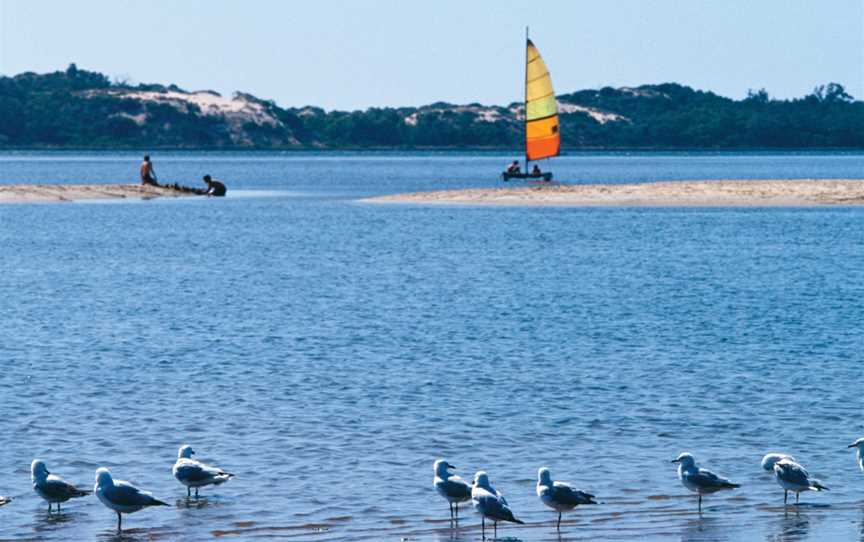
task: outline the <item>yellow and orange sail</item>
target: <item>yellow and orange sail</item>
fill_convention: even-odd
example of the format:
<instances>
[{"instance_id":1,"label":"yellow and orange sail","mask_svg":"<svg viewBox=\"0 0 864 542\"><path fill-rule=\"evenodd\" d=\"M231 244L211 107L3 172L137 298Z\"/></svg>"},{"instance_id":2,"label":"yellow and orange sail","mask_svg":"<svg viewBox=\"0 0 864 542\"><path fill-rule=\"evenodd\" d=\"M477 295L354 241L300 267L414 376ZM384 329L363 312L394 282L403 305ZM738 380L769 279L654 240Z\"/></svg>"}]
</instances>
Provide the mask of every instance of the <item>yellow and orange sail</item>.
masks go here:
<instances>
[{"instance_id":1,"label":"yellow and orange sail","mask_svg":"<svg viewBox=\"0 0 864 542\"><path fill-rule=\"evenodd\" d=\"M526 62L525 115L526 133L526 159L530 161L559 155L560 145L560 138L557 105L549 72L539 52L532 41L527 39Z\"/></svg>"}]
</instances>

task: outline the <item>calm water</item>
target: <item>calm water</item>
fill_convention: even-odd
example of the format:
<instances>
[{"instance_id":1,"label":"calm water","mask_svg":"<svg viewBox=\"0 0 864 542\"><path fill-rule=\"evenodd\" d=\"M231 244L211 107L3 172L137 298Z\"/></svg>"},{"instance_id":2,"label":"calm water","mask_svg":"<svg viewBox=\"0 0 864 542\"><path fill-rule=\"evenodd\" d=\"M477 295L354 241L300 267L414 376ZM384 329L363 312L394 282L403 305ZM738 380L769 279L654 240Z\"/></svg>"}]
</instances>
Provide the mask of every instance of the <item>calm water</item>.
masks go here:
<instances>
[{"instance_id":1,"label":"calm water","mask_svg":"<svg viewBox=\"0 0 864 542\"><path fill-rule=\"evenodd\" d=\"M0 540L105 540L115 538L115 517L94 498L79 499L52 517L30 488L29 463L36 456L70 481L92 486L94 470L103 465L177 506L138 512L124 520L127 540L276 539L319 540L480 540L479 519L466 508L459 530L449 530L447 504L431 489L433 459L444 456L467 478L484 468L527 526L503 526L498 536L527 541L557 540L552 513L533 494L538 466L597 495L603 504L569 514L561 539L633 538L665 540L864 540L864 478L846 445L863 434L864 209L619 209L380 206L357 203L361 196L442 187L489 186L510 156L486 154L174 154L154 155L160 179L192 184L205 172L228 182L229 198L0 206L0 368L0 493L18 497L0 510ZM597 155L572 155L555 161L558 176L574 181L637 181L653 179L863 177L864 155ZM0 182L134 182L139 154L0 153ZM767 451L790 451L833 491L803 496L806 505L783 512L781 488L757 464ZM238 475L191 506L170 471L179 444L189 442L207 460ZM682 451L693 452L702 465L743 483L741 490L708 497L701 519L669 460Z\"/></svg>"}]
</instances>

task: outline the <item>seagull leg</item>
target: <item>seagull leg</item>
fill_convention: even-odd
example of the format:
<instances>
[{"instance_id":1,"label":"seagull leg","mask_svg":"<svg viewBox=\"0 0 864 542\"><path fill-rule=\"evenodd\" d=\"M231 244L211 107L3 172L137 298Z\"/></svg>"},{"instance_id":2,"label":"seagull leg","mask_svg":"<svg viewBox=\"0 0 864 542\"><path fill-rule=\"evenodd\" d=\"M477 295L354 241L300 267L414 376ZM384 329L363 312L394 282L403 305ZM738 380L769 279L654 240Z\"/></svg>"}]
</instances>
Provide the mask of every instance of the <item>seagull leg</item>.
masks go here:
<instances>
[{"instance_id":1,"label":"seagull leg","mask_svg":"<svg viewBox=\"0 0 864 542\"><path fill-rule=\"evenodd\" d=\"M118 528L118 532L122 531L122 516L120 512L117 512L118 520L118 525L117 530Z\"/></svg>"},{"instance_id":2,"label":"seagull leg","mask_svg":"<svg viewBox=\"0 0 864 542\"><path fill-rule=\"evenodd\" d=\"M497 540L497 521L493 521L493 539L496 540Z\"/></svg>"},{"instance_id":3,"label":"seagull leg","mask_svg":"<svg viewBox=\"0 0 864 542\"><path fill-rule=\"evenodd\" d=\"M785 506L788 502L788 490L785 490L784 488L784 504Z\"/></svg>"},{"instance_id":4,"label":"seagull leg","mask_svg":"<svg viewBox=\"0 0 864 542\"><path fill-rule=\"evenodd\" d=\"M796 492L796 505L800 504L799 503L800 492Z\"/></svg>"},{"instance_id":5,"label":"seagull leg","mask_svg":"<svg viewBox=\"0 0 864 542\"><path fill-rule=\"evenodd\" d=\"M557 530L560 531L560 527L562 514L559 510L559 512L557 524Z\"/></svg>"},{"instance_id":6,"label":"seagull leg","mask_svg":"<svg viewBox=\"0 0 864 542\"><path fill-rule=\"evenodd\" d=\"M191 498L191 487L187 486L187 499L190 498Z\"/></svg>"},{"instance_id":7,"label":"seagull leg","mask_svg":"<svg viewBox=\"0 0 864 542\"><path fill-rule=\"evenodd\" d=\"M481 527L482 539L485 540L485 517L481 517Z\"/></svg>"},{"instance_id":8,"label":"seagull leg","mask_svg":"<svg viewBox=\"0 0 864 542\"><path fill-rule=\"evenodd\" d=\"M698 510L701 515L702 509L702 496L700 493L698 496Z\"/></svg>"},{"instance_id":9,"label":"seagull leg","mask_svg":"<svg viewBox=\"0 0 864 542\"><path fill-rule=\"evenodd\" d=\"M48 509L48 513L50 514L52 510L52 505L50 501L49 500Z\"/></svg>"}]
</instances>

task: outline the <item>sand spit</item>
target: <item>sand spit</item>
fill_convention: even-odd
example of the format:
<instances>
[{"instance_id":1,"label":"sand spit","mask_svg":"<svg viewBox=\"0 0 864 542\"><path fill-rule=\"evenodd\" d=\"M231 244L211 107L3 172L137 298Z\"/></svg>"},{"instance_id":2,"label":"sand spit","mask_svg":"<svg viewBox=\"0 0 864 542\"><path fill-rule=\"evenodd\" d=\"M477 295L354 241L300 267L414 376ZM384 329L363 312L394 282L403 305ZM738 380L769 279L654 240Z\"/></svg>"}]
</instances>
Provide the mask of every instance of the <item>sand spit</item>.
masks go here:
<instances>
[{"instance_id":1,"label":"sand spit","mask_svg":"<svg viewBox=\"0 0 864 542\"><path fill-rule=\"evenodd\" d=\"M138 184L18 184L4 185L0 184L0 204L9 203L60 202L83 200L118 199L130 198L147 199L159 197L179 197L195 195L177 190L163 187L145 186Z\"/></svg>"},{"instance_id":2,"label":"sand spit","mask_svg":"<svg viewBox=\"0 0 864 542\"><path fill-rule=\"evenodd\" d=\"M366 199L365 202L429 204L599 206L645 207L654 206L705 206L710 207L864 205L864 180L836 180L810 179L806 180L732 180L674 181L628 184L535 185L500 188L455 190L401 194Z\"/></svg>"}]
</instances>

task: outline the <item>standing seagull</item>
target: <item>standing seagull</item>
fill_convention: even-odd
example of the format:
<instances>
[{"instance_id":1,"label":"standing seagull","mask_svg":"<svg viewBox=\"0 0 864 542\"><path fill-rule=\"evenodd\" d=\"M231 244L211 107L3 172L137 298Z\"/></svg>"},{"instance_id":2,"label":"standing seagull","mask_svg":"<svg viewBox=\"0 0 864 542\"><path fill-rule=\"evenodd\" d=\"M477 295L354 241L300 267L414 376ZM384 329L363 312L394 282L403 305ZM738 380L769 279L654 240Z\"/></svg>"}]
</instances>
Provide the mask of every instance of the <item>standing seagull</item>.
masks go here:
<instances>
[{"instance_id":1,"label":"standing seagull","mask_svg":"<svg viewBox=\"0 0 864 542\"><path fill-rule=\"evenodd\" d=\"M562 517L562 512L573 510L577 505L598 504L593 500L594 496L585 492L574 489L566 483L557 481L553 482L548 468L543 467L538 470L538 479L536 490L538 496L544 504L558 512L557 528L559 531Z\"/></svg>"},{"instance_id":2,"label":"standing seagull","mask_svg":"<svg viewBox=\"0 0 864 542\"><path fill-rule=\"evenodd\" d=\"M182 445L178 451L178 458L173 467L172 471L174 476L179 482L187 487L187 497L191 497L191 488L195 487L195 497L198 498L198 492L200 487L211 485L219 485L231 479L234 475L217 468L209 466L190 457L196 452L188 445Z\"/></svg>"},{"instance_id":3,"label":"standing seagull","mask_svg":"<svg viewBox=\"0 0 864 542\"><path fill-rule=\"evenodd\" d=\"M72 498L83 497L91 494L93 492L88 489L80 489L68 483L59 477L50 473L42 460L34 459L31 465L31 478L34 491L46 501L49 503L48 511L51 512L53 502L57 504L57 511L60 511L60 503L65 502Z\"/></svg>"},{"instance_id":4,"label":"standing seagull","mask_svg":"<svg viewBox=\"0 0 864 542\"><path fill-rule=\"evenodd\" d=\"M688 489L698 494L698 509L701 514L702 495L708 494L727 489L731 489L740 487L740 485L734 483L707 470L698 468L694 458L690 453L682 453L675 459L671 461L674 463L679 463L678 472L678 476L682 484Z\"/></svg>"},{"instance_id":5,"label":"standing seagull","mask_svg":"<svg viewBox=\"0 0 864 542\"><path fill-rule=\"evenodd\" d=\"M140 489L126 481L114 480L107 468L101 467L96 472L96 482L94 490L97 497L105 506L117 513L118 521L117 527L118 531L122 530L122 513L133 513L150 506L168 506L166 503L154 498L151 493Z\"/></svg>"},{"instance_id":6,"label":"standing seagull","mask_svg":"<svg viewBox=\"0 0 864 542\"><path fill-rule=\"evenodd\" d=\"M784 506L788 500L788 491L792 491L796 493L796 505L799 501L800 492L810 490L819 491L828 490L829 488L821 484L818 480L812 479L807 471L801 465L790 459L783 459L775 463L774 468L775 477L778 483L784 490Z\"/></svg>"},{"instance_id":7,"label":"standing seagull","mask_svg":"<svg viewBox=\"0 0 864 542\"><path fill-rule=\"evenodd\" d=\"M793 456L781 453L767 453L763 458L761 462L761 467L765 470L773 473L774 467L777 462L783 459L788 459L792 461L796 461Z\"/></svg>"},{"instance_id":8,"label":"standing seagull","mask_svg":"<svg viewBox=\"0 0 864 542\"><path fill-rule=\"evenodd\" d=\"M495 489L490 485L487 473L483 471L480 471L475 474L474 482L471 493L472 503L476 511L481 515L482 536L485 540L485 519L488 518L493 521L494 535L497 539L497 521L507 521L519 524L524 524L524 522L515 518L506 501L502 494Z\"/></svg>"},{"instance_id":9,"label":"standing seagull","mask_svg":"<svg viewBox=\"0 0 864 542\"><path fill-rule=\"evenodd\" d=\"M433 484L437 492L448 501L450 508L450 514L451 520L458 519L458 507L459 503L467 501L471 499L471 486L460 477L449 473L448 470L456 468L443 459L435 460L434 467L434 471Z\"/></svg>"},{"instance_id":10,"label":"standing seagull","mask_svg":"<svg viewBox=\"0 0 864 542\"><path fill-rule=\"evenodd\" d=\"M847 447L852 448L857 448L857 460L859 468L864 472L864 437L858 439Z\"/></svg>"}]
</instances>

